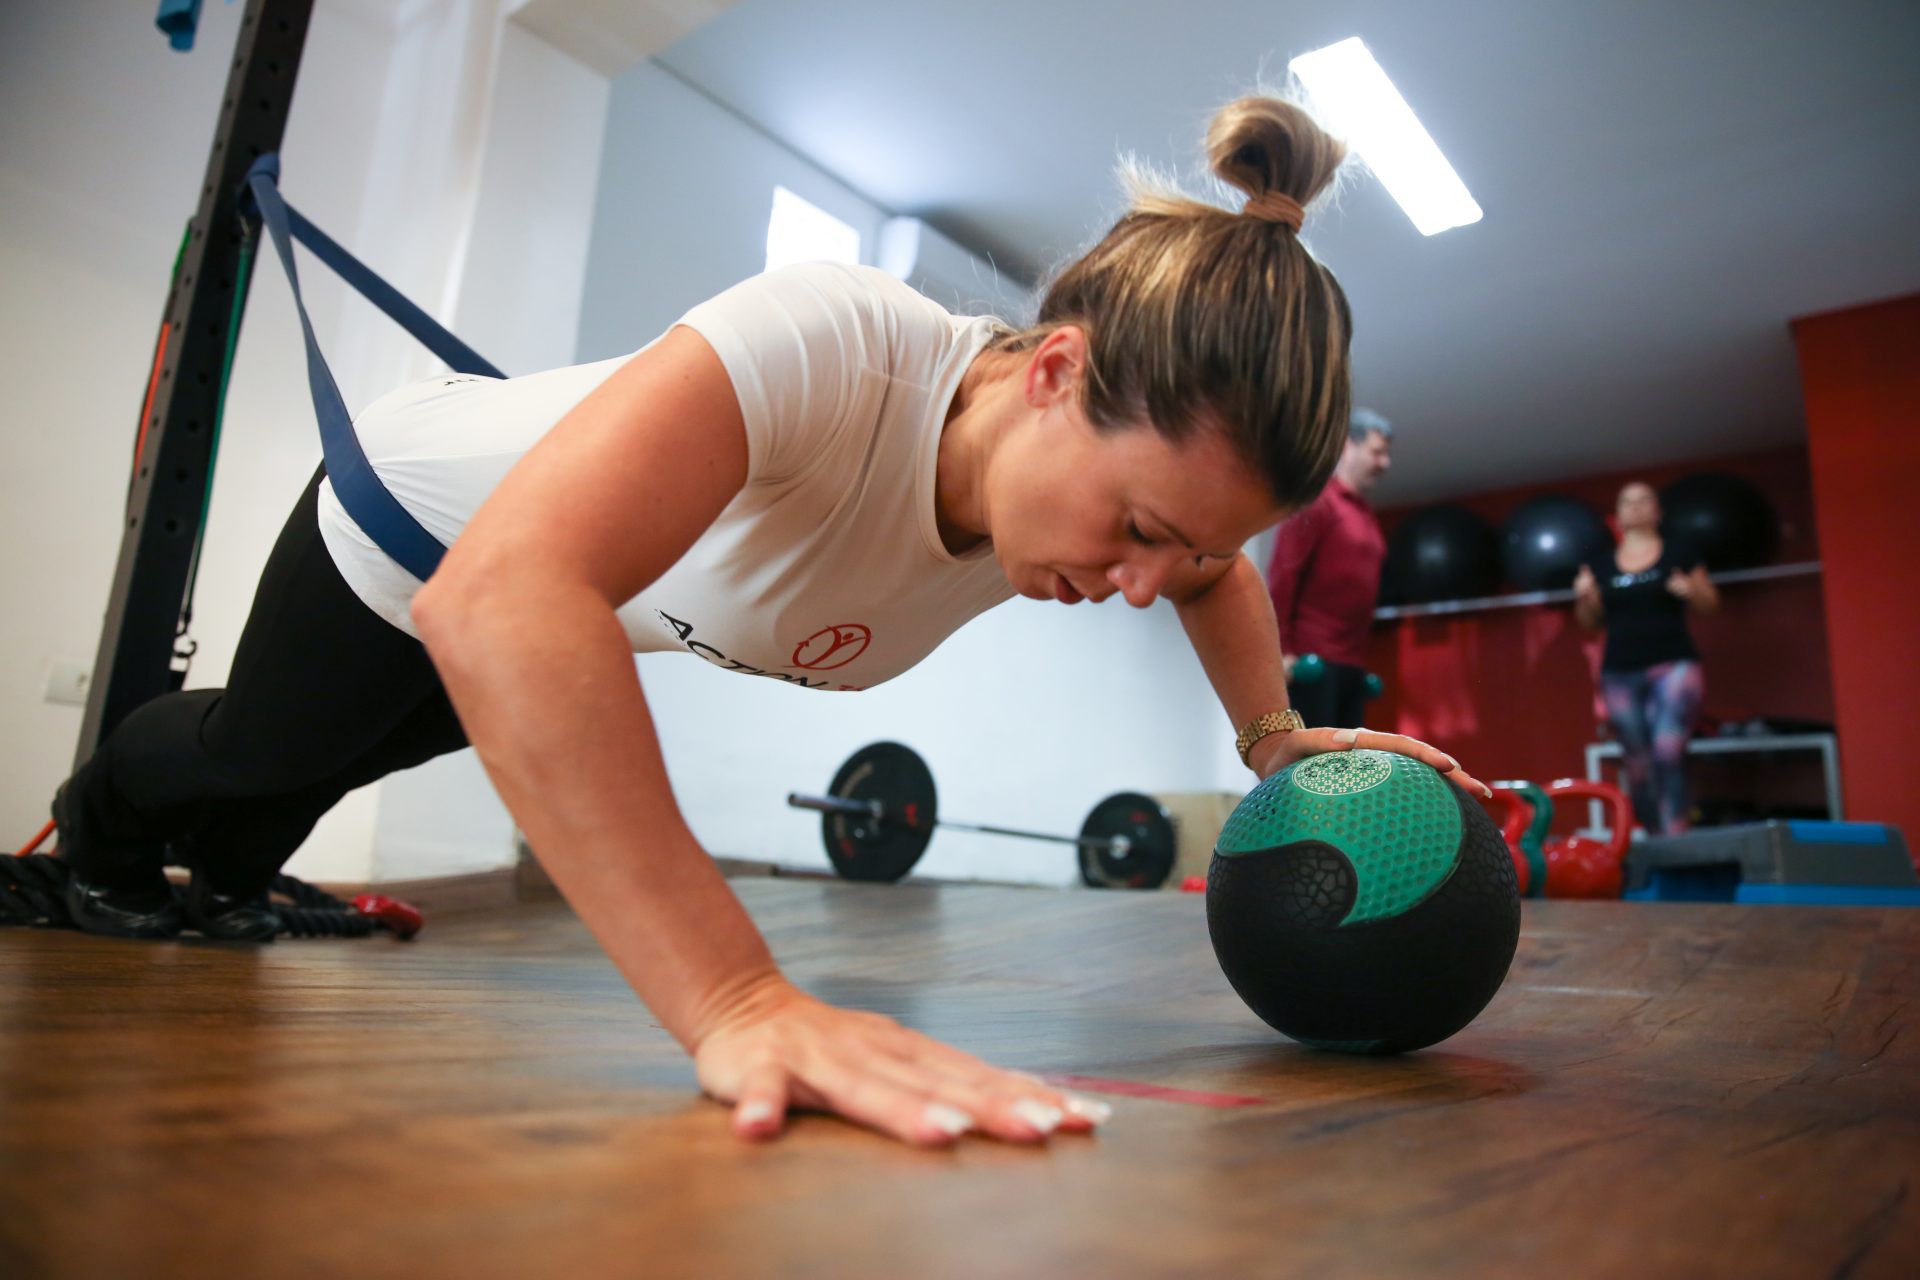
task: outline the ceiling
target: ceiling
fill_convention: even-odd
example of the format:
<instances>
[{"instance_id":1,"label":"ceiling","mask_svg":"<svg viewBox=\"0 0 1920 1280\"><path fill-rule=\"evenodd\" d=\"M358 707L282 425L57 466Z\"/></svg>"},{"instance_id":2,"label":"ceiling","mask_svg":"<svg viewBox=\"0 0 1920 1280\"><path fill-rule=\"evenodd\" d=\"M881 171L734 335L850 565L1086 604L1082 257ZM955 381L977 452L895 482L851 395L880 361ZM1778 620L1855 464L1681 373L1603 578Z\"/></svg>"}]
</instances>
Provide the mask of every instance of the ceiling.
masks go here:
<instances>
[{"instance_id":1,"label":"ceiling","mask_svg":"<svg viewBox=\"0 0 1920 1280\"><path fill-rule=\"evenodd\" d=\"M1482 223L1423 238L1369 175L1355 174L1307 226L1310 246L1339 275L1354 305L1356 394L1397 423L1396 467L1379 496L1388 504L1787 444L1804 436L1789 319L1920 289L1920 4L1904 1L1425 0L981 0L941 5L888 0L740 0L656 60L891 211L917 216L1023 275L1044 273L1100 232L1119 210L1112 163L1125 150L1190 175L1210 109L1262 79L1283 77L1289 57L1354 34L1365 39L1487 211Z\"/></svg>"}]
</instances>

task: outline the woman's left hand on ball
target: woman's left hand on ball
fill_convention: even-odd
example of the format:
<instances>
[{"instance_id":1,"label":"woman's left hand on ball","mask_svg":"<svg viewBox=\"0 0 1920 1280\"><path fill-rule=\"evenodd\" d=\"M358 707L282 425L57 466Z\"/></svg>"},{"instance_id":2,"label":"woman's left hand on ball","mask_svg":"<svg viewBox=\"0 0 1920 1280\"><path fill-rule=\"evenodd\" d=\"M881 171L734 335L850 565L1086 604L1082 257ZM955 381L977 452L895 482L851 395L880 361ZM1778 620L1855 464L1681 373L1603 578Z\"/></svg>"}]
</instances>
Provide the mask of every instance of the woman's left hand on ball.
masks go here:
<instances>
[{"instance_id":1,"label":"woman's left hand on ball","mask_svg":"<svg viewBox=\"0 0 1920 1280\"><path fill-rule=\"evenodd\" d=\"M1473 795L1484 798L1491 797L1491 791L1484 783L1464 771L1452 757L1430 745L1407 736L1364 729L1305 728L1274 735L1257 743L1250 755L1260 777L1264 778L1307 756L1357 749L1372 749L1404 755L1427 764Z\"/></svg>"}]
</instances>

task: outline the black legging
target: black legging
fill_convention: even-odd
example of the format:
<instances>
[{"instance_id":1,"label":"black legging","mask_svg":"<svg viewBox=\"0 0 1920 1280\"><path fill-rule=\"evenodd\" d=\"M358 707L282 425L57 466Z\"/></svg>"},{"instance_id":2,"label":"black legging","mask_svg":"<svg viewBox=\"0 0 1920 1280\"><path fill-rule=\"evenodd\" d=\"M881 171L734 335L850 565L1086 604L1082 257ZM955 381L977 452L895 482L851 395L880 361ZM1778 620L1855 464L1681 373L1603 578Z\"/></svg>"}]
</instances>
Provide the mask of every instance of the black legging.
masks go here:
<instances>
[{"instance_id":1,"label":"black legging","mask_svg":"<svg viewBox=\"0 0 1920 1280\"><path fill-rule=\"evenodd\" d=\"M353 594L336 569L318 531L316 474L292 512L266 564L225 688L167 694L138 707L112 732L69 784L69 805L86 840L82 861L99 869L151 861L165 842L175 841L222 892L249 895L261 891L328 810L350 790L468 745L442 684L421 643L378 617Z\"/></svg>"}]
</instances>

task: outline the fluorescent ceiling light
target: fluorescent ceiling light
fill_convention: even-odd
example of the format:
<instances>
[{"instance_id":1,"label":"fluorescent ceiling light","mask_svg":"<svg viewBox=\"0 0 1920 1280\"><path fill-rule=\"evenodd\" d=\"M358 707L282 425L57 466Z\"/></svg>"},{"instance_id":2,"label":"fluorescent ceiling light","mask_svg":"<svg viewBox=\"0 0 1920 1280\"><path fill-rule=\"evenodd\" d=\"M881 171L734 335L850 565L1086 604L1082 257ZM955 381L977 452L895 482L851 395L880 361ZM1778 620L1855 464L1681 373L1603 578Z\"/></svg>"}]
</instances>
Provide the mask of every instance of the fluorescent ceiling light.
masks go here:
<instances>
[{"instance_id":1,"label":"fluorescent ceiling light","mask_svg":"<svg viewBox=\"0 0 1920 1280\"><path fill-rule=\"evenodd\" d=\"M766 271L799 263L824 260L855 264L860 261L860 234L856 229L782 186L775 186L766 242Z\"/></svg>"},{"instance_id":2,"label":"fluorescent ceiling light","mask_svg":"<svg viewBox=\"0 0 1920 1280\"><path fill-rule=\"evenodd\" d=\"M1294 58L1289 67L1309 93L1326 126L1364 159L1424 236L1480 220L1483 213L1416 116L1358 36Z\"/></svg>"}]
</instances>

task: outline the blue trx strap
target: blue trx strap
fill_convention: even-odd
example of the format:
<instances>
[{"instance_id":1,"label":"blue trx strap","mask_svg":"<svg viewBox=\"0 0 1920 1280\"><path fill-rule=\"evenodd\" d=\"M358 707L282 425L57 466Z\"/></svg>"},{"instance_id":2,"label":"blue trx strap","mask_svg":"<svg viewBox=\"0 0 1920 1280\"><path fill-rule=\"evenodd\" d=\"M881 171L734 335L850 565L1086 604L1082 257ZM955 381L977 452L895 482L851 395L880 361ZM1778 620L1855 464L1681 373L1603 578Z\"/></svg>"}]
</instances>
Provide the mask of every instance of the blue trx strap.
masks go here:
<instances>
[{"instance_id":1,"label":"blue trx strap","mask_svg":"<svg viewBox=\"0 0 1920 1280\"><path fill-rule=\"evenodd\" d=\"M160 0L156 18L156 25L163 34L167 35L171 47L178 52L186 52L192 49L200 14L201 0Z\"/></svg>"},{"instance_id":2,"label":"blue trx strap","mask_svg":"<svg viewBox=\"0 0 1920 1280\"><path fill-rule=\"evenodd\" d=\"M359 442L343 400L318 345L302 298L292 251L292 239L298 239L324 264L385 312L456 372L503 379L503 374L284 202L278 190L279 161L276 153L255 160L246 182L287 274L305 338L310 390L320 430L326 471L342 507L383 552L423 582L430 577L447 549L392 496L373 470Z\"/></svg>"}]
</instances>

